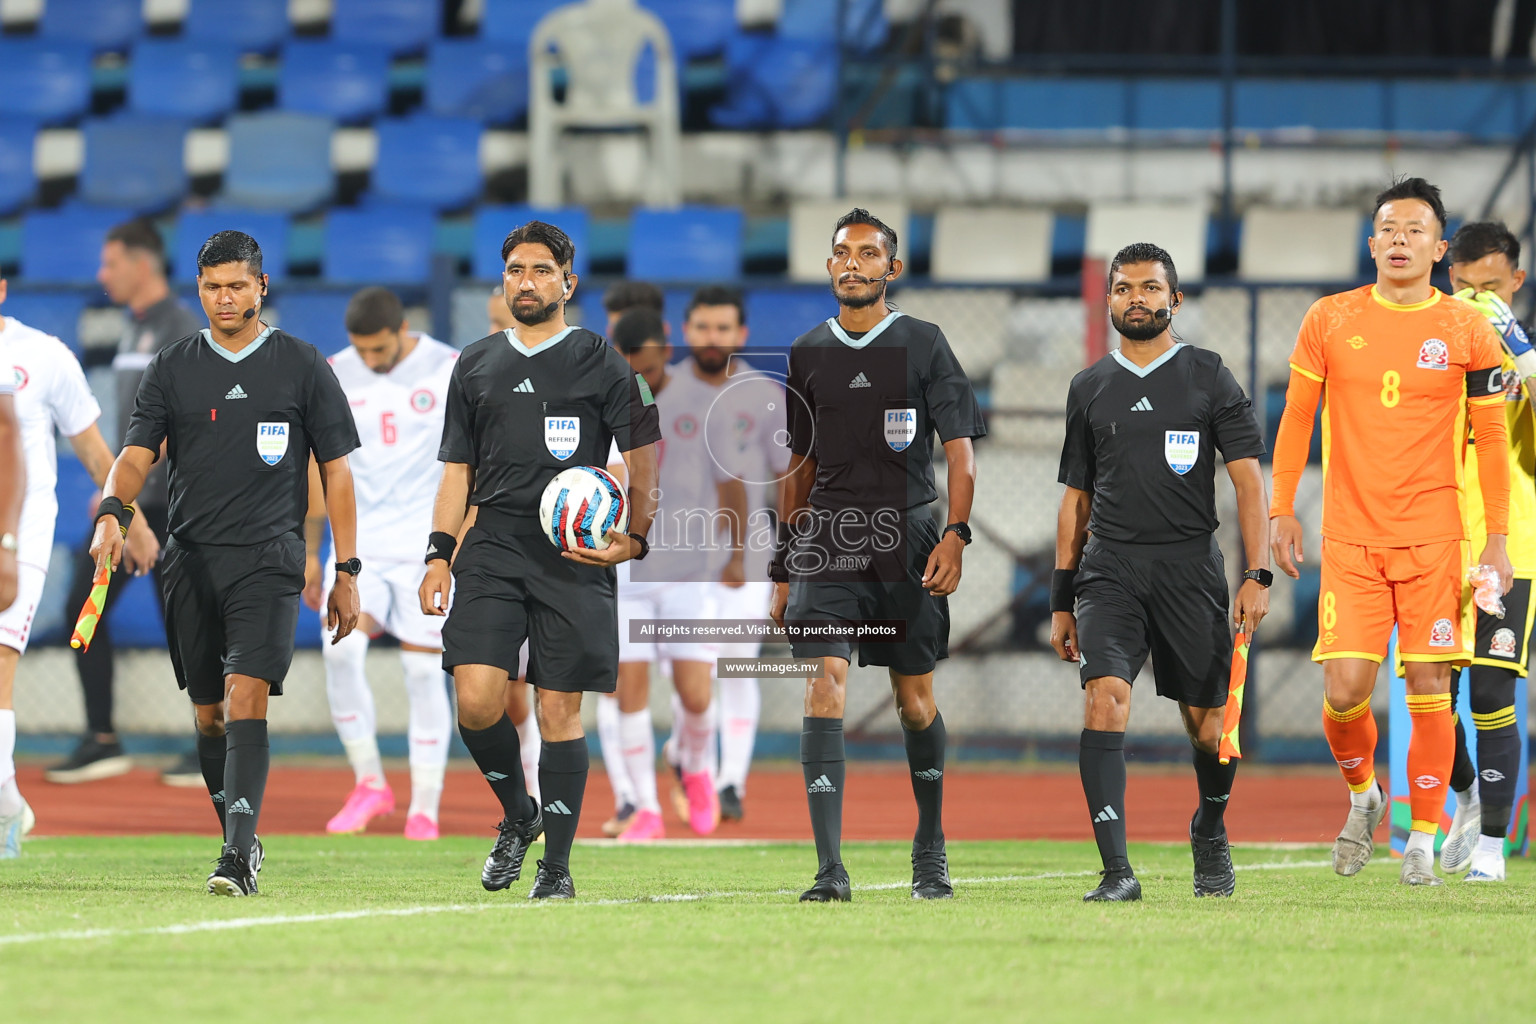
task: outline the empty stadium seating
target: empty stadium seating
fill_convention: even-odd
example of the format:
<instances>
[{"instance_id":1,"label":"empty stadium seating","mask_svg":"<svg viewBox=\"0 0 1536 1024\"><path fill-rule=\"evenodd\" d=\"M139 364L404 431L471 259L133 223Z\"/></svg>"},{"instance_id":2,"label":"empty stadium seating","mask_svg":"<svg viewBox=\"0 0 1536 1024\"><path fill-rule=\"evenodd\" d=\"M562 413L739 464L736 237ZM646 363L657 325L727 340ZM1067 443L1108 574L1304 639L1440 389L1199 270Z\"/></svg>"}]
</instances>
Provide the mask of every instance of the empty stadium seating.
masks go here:
<instances>
[{"instance_id":1,"label":"empty stadium seating","mask_svg":"<svg viewBox=\"0 0 1536 1024\"><path fill-rule=\"evenodd\" d=\"M162 39L144 39L137 44L130 67L127 91L130 109L140 114L175 117L198 123L220 120L236 108L238 100L238 62L231 60L228 48L211 41Z\"/></svg>"},{"instance_id":2,"label":"empty stadium seating","mask_svg":"<svg viewBox=\"0 0 1536 1024\"><path fill-rule=\"evenodd\" d=\"M390 57L387 48L376 43L306 39L292 41L285 47L278 85L279 104L283 109L332 117L343 124L371 120L385 109L387 98L387 78Z\"/></svg>"},{"instance_id":3,"label":"empty stadium seating","mask_svg":"<svg viewBox=\"0 0 1536 1024\"><path fill-rule=\"evenodd\" d=\"M28 117L44 124L65 122L78 116L88 108L91 97L91 52L88 46L78 41L0 38L0 96L4 97L5 111L9 116Z\"/></svg>"},{"instance_id":4,"label":"empty stadium seating","mask_svg":"<svg viewBox=\"0 0 1536 1024\"><path fill-rule=\"evenodd\" d=\"M331 197L334 184L331 166L331 136L334 125L330 119L306 113L267 112L233 117L228 122L230 159L224 182L224 199L232 205L295 212L315 209Z\"/></svg>"},{"instance_id":5,"label":"empty stadium seating","mask_svg":"<svg viewBox=\"0 0 1536 1024\"><path fill-rule=\"evenodd\" d=\"M100 251L107 232L113 225L129 218L133 212L80 205L70 205L58 209L33 211L26 214L22 221L21 275L29 283L93 283L99 264Z\"/></svg>"},{"instance_id":6,"label":"empty stadium seating","mask_svg":"<svg viewBox=\"0 0 1536 1024\"><path fill-rule=\"evenodd\" d=\"M435 218L430 207L380 203L354 208L334 208L325 217L325 249L322 261L322 274L331 282L347 284L398 284L423 282L429 275L434 242Z\"/></svg>"},{"instance_id":7,"label":"empty stadium seating","mask_svg":"<svg viewBox=\"0 0 1536 1024\"><path fill-rule=\"evenodd\" d=\"M203 243L214 233L224 230L237 230L251 235L262 248L264 269L274 283L282 281L286 275L290 228L288 218L280 213L222 207L183 212L177 221L174 245L169 245L172 279L185 285L196 277L196 256Z\"/></svg>"},{"instance_id":8,"label":"empty stadium seating","mask_svg":"<svg viewBox=\"0 0 1536 1024\"><path fill-rule=\"evenodd\" d=\"M373 194L380 199L425 204L439 210L463 207L478 198L481 186L478 150L480 127L478 122L468 119L419 115L408 118L383 120L377 125L378 157L372 173Z\"/></svg>"},{"instance_id":9,"label":"empty stadium seating","mask_svg":"<svg viewBox=\"0 0 1536 1024\"><path fill-rule=\"evenodd\" d=\"M245 53L269 54L276 51L291 31L287 0L239 0L239 17L230 17L229 0L190 0L186 16L181 27L183 36L191 40L210 42Z\"/></svg>"},{"instance_id":10,"label":"empty stadium seating","mask_svg":"<svg viewBox=\"0 0 1536 1024\"><path fill-rule=\"evenodd\" d=\"M740 210L727 208L684 207L676 210L637 210L632 217L626 268L631 276L654 281L705 281L736 278L741 274L743 218Z\"/></svg>"},{"instance_id":11,"label":"empty stadium seating","mask_svg":"<svg viewBox=\"0 0 1536 1024\"><path fill-rule=\"evenodd\" d=\"M472 118L487 124L508 124L523 116L527 110L529 86L526 53L490 40L464 39L443 39L430 44L426 63L425 106L430 113L442 116Z\"/></svg>"},{"instance_id":12,"label":"empty stadium seating","mask_svg":"<svg viewBox=\"0 0 1536 1024\"><path fill-rule=\"evenodd\" d=\"M579 276L587 273L591 255L588 240L589 217L586 210L580 207L542 209L525 206L500 206L482 205L476 211L474 221L472 272L477 278L500 281L503 266L500 256L500 247L507 234L514 228L534 218L557 226L570 237L576 250L573 271Z\"/></svg>"},{"instance_id":13,"label":"empty stadium seating","mask_svg":"<svg viewBox=\"0 0 1536 1024\"><path fill-rule=\"evenodd\" d=\"M179 119L155 117L130 113L88 122L84 127L85 159L79 183L80 198L90 204L127 209L142 213L157 212L174 204L186 191L187 179L182 156L187 125Z\"/></svg>"},{"instance_id":14,"label":"empty stadium seating","mask_svg":"<svg viewBox=\"0 0 1536 1024\"><path fill-rule=\"evenodd\" d=\"M0 116L0 215L10 214L32 199L36 183L33 162L33 142L37 127L31 120Z\"/></svg>"},{"instance_id":15,"label":"empty stadium seating","mask_svg":"<svg viewBox=\"0 0 1536 1024\"><path fill-rule=\"evenodd\" d=\"M44 39L86 43L98 51L119 51L127 49L142 30L142 0L47 0L38 29L38 35Z\"/></svg>"}]
</instances>

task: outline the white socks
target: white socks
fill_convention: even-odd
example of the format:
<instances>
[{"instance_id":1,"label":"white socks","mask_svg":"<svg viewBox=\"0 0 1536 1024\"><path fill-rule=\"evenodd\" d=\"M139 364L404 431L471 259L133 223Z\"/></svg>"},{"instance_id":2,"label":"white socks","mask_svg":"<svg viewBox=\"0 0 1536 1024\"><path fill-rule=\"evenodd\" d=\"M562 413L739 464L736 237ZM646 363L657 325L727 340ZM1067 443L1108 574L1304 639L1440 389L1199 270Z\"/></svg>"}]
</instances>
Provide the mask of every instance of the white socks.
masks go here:
<instances>
[{"instance_id":1,"label":"white socks","mask_svg":"<svg viewBox=\"0 0 1536 1024\"><path fill-rule=\"evenodd\" d=\"M712 757L715 740L715 704L713 699L703 712L694 713L683 709L673 732L680 769L686 774L709 773L712 768Z\"/></svg>"},{"instance_id":2,"label":"white socks","mask_svg":"<svg viewBox=\"0 0 1536 1024\"><path fill-rule=\"evenodd\" d=\"M376 741L376 714L374 700L364 670L369 638L363 633L355 631L336 644L322 643L322 654L326 672L327 694L334 724L354 771L356 782L380 789L386 784Z\"/></svg>"},{"instance_id":3,"label":"white socks","mask_svg":"<svg viewBox=\"0 0 1536 1024\"><path fill-rule=\"evenodd\" d=\"M541 802L538 771L542 742L535 711L531 708L524 722L514 724L519 737L520 747L520 758L524 772L527 790L536 802ZM514 679L512 685L517 685Z\"/></svg>"},{"instance_id":4,"label":"white socks","mask_svg":"<svg viewBox=\"0 0 1536 1024\"><path fill-rule=\"evenodd\" d=\"M629 806L638 806L634 783L627 771L620 726L621 715L617 696L602 693L597 699L596 716L599 739L605 768L614 796L616 810Z\"/></svg>"},{"instance_id":5,"label":"white socks","mask_svg":"<svg viewBox=\"0 0 1536 1024\"><path fill-rule=\"evenodd\" d=\"M440 653L402 650L400 656L409 703L408 736L412 794L408 816L421 813L436 821L439 807L453 724Z\"/></svg>"},{"instance_id":6,"label":"white socks","mask_svg":"<svg viewBox=\"0 0 1536 1024\"><path fill-rule=\"evenodd\" d=\"M1358 793L1351 791L1350 796L1352 808L1359 809L1374 809L1384 797L1380 786L1373 776L1371 786L1362 792Z\"/></svg>"},{"instance_id":7,"label":"white socks","mask_svg":"<svg viewBox=\"0 0 1536 1024\"><path fill-rule=\"evenodd\" d=\"M739 794L744 797L761 709L761 693L758 680L754 678L722 678L718 680L719 738L720 753L717 786L722 789L733 785Z\"/></svg>"},{"instance_id":8,"label":"white socks","mask_svg":"<svg viewBox=\"0 0 1536 1024\"><path fill-rule=\"evenodd\" d=\"M1433 848L1434 834L1417 831L1410 831L1404 851L1405 856L1412 853L1416 850L1422 851L1433 859L1434 852Z\"/></svg>"},{"instance_id":9,"label":"white socks","mask_svg":"<svg viewBox=\"0 0 1536 1024\"><path fill-rule=\"evenodd\" d=\"M632 803L639 810L647 810L659 814L660 806L657 793L655 737L649 708L638 711L620 714L618 728L623 768L633 788Z\"/></svg>"},{"instance_id":10,"label":"white socks","mask_svg":"<svg viewBox=\"0 0 1536 1024\"><path fill-rule=\"evenodd\" d=\"M1479 856L1486 857L1496 857L1503 860L1505 842L1504 837L1480 835L1475 853Z\"/></svg>"},{"instance_id":11,"label":"white socks","mask_svg":"<svg viewBox=\"0 0 1536 1024\"><path fill-rule=\"evenodd\" d=\"M6 817L19 813L23 804L15 778L14 754L16 733L16 722L14 709L0 709L0 817Z\"/></svg>"},{"instance_id":12,"label":"white socks","mask_svg":"<svg viewBox=\"0 0 1536 1024\"><path fill-rule=\"evenodd\" d=\"M1475 776L1472 783L1466 792L1454 792L1459 809L1465 810L1472 805L1480 802L1480 795L1478 782Z\"/></svg>"}]
</instances>

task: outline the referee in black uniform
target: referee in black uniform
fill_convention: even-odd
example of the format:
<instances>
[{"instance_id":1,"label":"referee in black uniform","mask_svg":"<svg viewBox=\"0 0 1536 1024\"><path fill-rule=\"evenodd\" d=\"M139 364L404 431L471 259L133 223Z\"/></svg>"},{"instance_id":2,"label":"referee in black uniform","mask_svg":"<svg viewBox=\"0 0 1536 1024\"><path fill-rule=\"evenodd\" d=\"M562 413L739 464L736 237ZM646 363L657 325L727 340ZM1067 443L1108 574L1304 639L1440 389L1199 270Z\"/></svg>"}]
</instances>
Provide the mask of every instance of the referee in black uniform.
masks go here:
<instances>
[{"instance_id":1,"label":"referee in black uniform","mask_svg":"<svg viewBox=\"0 0 1536 1024\"><path fill-rule=\"evenodd\" d=\"M1158 694L1177 701L1191 742L1200 803L1190 827L1196 896L1232 894L1235 884L1223 819L1237 764L1220 765L1217 754L1229 679L1232 633L1226 620L1228 589L1222 556L1213 536L1218 525L1214 500L1215 453L1219 448L1235 488L1247 569L1231 614L1251 635L1268 609L1268 505L1259 458L1265 450L1248 398L1216 354L1175 342L1169 328L1182 300L1174 263L1166 251L1146 242L1122 248L1111 263L1107 305L1121 347L1074 377L1069 390L1060 480L1066 487L1059 513L1056 569L1051 590L1052 644L1064 661L1078 662L1086 697L1079 770L1104 868L1102 883L1083 898L1088 901L1132 901L1142 897L1126 853L1124 733L1128 722L1132 684L1151 653Z\"/></svg>"},{"instance_id":2,"label":"referee in black uniform","mask_svg":"<svg viewBox=\"0 0 1536 1024\"><path fill-rule=\"evenodd\" d=\"M919 818L912 853L914 899L952 897L941 819L946 728L934 702L932 683L936 661L946 657L949 626L947 597L959 584L975 480L973 439L985 435L982 415L968 379L938 326L896 312L885 300L886 282L901 275L896 232L865 210L855 209L837 221L827 266L839 314L798 338L791 347L786 420L792 452L782 500L779 548L768 572L776 584L771 616L780 624L816 630L836 622L897 621L905 634L899 641L858 640L860 664L887 666L903 732ZM794 656L823 658L823 675L808 682L800 753L819 863L816 879L801 901L848 901L851 883L839 856L845 767L843 719L852 642L845 636L790 634ZM941 527L928 508L937 497L932 464L933 433L938 432L948 466L948 517Z\"/></svg>"},{"instance_id":3,"label":"referee in black uniform","mask_svg":"<svg viewBox=\"0 0 1536 1024\"><path fill-rule=\"evenodd\" d=\"M454 675L461 736L504 809L498 836L480 877L485 890L503 890L519 877L529 844L543 831L547 840L530 898L574 898L569 861L588 773L588 752L579 714L583 691L615 692L619 651L614 564L644 555L656 503L658 416L649 388L598 334L565 324L564 307L576 288L573 243L559 228L534 220L510 232L502 246L504 293L517 326L472 343L457 361L449 385L440 458L444 463L420 596L424 613L446 615L443 667ZM575 466L604 466L612 441L623 453L630 480L630 534L614 534L604 551L560 554L544 533L537 516L542 492L558 471ZM528 641L527 681L534 686L542 746L538 770L543 809L528 794L517 732L504 709L507 683L517 676L520 646ZM574 450L552 431L555 419L578 422ZM455 542L472 504L477 515L455 557Z\"/></svg>"},{"instance_id":4,"label":"referee in black uniform","mask_svg":"<svg viewBox=\"0 0 1536 1024\"><path fill-rule=\"evenodd\" d=\"M224 825L224 847L208 883L208 892L234 896L253 894L263 854L256 832L269 763L266 713L269 694L279 696L292 656L304 567L303 523L311 452L319 463L338 558L338 578L326 618L339 640L353 629L359 614L353 485L346 455L360 444L348 402L327 361L314 347L263 322L258 316L267 285L259 245L245 233L224 230L207 239L197 255L199 296L211 326L161 349L146 367L121 453L105 481L91 552L99 564L118 564L133 502L164 447L169 470L169 536L162 562L167 640L176 678L195 704L199 759L209 793Z\"/></svg>"}]
</instances>

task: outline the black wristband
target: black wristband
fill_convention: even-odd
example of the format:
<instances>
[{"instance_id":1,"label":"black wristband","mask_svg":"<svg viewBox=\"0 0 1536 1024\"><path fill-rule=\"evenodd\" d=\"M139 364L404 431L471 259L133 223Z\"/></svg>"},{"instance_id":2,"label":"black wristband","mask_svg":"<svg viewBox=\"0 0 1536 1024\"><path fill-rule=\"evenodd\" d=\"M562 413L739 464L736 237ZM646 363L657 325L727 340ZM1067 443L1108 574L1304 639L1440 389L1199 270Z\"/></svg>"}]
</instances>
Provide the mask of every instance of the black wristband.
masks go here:
<instances>
[{"instance_id":1,"label":"black wristband","mask_svg":"<svg viewBox=\"0 0 1536 1024\"><path fill-rule=\"evenodd\" d=\"M789 576L787 558L793 537L793 532L789 523L779 520L776 525L775 547L773 557L768 566L768 578L775 583L789 583Z\"/></svg>"},{"instance_id":2,"label":"black wristband","mask_svg":"<svg viewBox=\"0 0 1536 1024\"><path fill-rule=\"evenodd\" d=\"M125 504L118 498L114 496L106 496L100 500L96 515L96 520L109 515L117 519L122 535L126 536L134 514L134 507L130 504Z\"/></svg>"},{"instance_id":3,"label":"black wristband","mask_svg":"<svg viewBox=\"0 0 1536 1024\"><path fill-rule=\"evenodd\" d=\"M645 536L636 532L631 532L626 535L634 540L640 547L640 552L633 557L633 560L643 560L649 553L650 547Z\"/></svg>"},{"instance_id":4,"label":"black wristband","mask_svg":"<svg viewBox=\"0 0 1536 1024\"><path fill-rule=\"evenodd\" d=\"M1075 578L1078 570L1053 569L1050 591L1050 609L1052 613L1060 612L1075 613Z\"/></svg>"},{"instance_id":5,"label":"black wristband","mask_svg":"<svg viewBox=\"0 0 1536 1024\"><path fill-rule=\"evenodd\" d=\"M429 547L424 560L429 563L434 560L440 559L451 563L457 542L453 534L441 531L433 531L429 536Z\"/></svg>"}]
</instances>

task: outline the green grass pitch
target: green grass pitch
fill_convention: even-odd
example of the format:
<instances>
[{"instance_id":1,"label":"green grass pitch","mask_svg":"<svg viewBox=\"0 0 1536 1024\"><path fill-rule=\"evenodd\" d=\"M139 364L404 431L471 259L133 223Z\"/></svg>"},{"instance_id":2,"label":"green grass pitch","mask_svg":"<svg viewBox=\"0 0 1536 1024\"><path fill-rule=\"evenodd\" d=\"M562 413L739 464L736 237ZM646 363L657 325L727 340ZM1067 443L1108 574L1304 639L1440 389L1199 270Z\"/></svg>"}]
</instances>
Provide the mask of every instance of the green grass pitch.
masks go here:
<instances>
[{"instance_id":1,"label":"green grass pitch","mask_svg":"<svg viewBox=\"0 0 1536 1024\"><path fill-rule=\"evenodd\" d=\"M1090 843L953 843L950 857L958 898L941 904L911 901L906 844L850 844L844 853L857 889L852 905L799 905L794 897L810 880L815 855L804 845L577 847L572 863L581 901L561 906L525 900L539 846L511 891L488 895L477 881L490 838L413 844L394 838L270 838L260 897L224 900L201 891L215 845L205 838L34 839L20 860L0 862L0 1020L207 1022L412 1021L836 1022L1053 1020L1133 1022L1390 1021L1461 1007L1480 1021L1531 1019L1536 1005L1536 866L1514 858L1508 884L1478 888L1453 881L1435 891L1400 887L1396 862L1381 856L1354 881L1333 876L1324 850L1239 849L1239 893L1230 901L1192 898L1188 848L1132 844L1146 896L1142 905L1083 905L1095 857Z\"/></svg>"}]
</instances>

